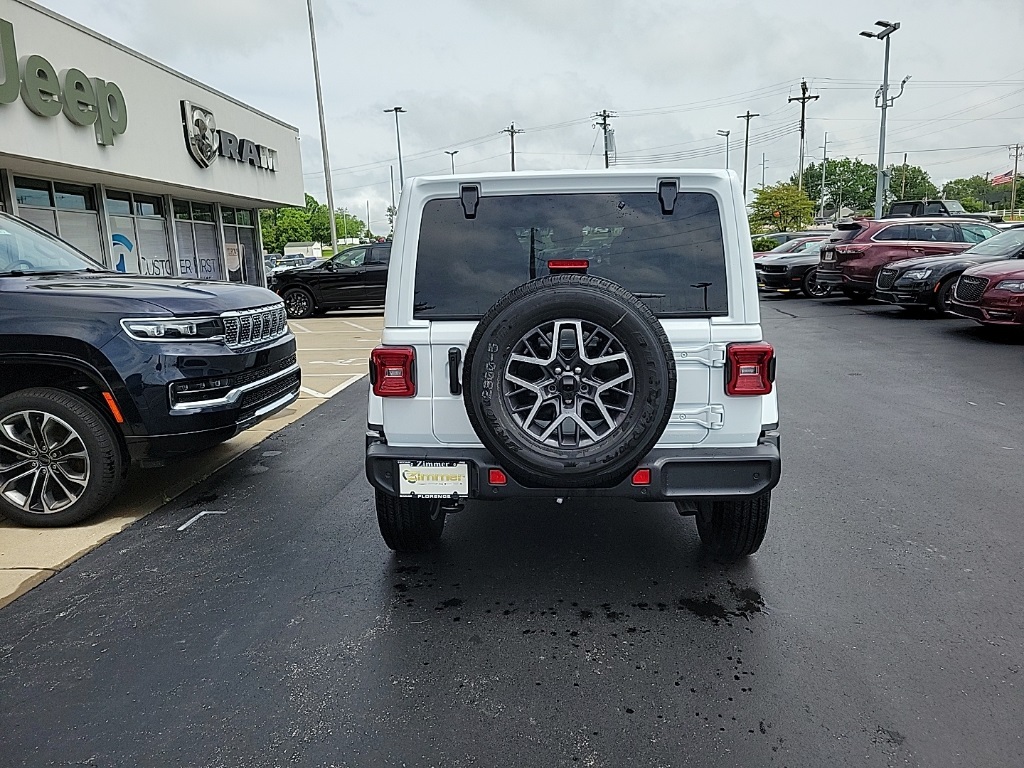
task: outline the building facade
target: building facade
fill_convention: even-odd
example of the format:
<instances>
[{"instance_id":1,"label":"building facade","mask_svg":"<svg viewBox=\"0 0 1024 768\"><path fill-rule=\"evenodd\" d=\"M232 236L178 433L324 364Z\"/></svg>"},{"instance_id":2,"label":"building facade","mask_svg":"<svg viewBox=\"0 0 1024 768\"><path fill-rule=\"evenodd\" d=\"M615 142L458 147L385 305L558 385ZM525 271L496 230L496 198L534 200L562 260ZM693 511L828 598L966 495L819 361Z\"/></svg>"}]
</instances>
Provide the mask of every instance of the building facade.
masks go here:
<instances>
[{"instance_id":1,"label":"building facade","mask_svg":"<svg viewBox=\"0 0 1024 768\"><path fill-rule=\"evenodd\" d=\"M15 214L63 238L109 268L128 273L264 284L258 209L305 203L297 129L131 50L29 0L0 0L0 210Z\"/></svg>"}]
</instances>

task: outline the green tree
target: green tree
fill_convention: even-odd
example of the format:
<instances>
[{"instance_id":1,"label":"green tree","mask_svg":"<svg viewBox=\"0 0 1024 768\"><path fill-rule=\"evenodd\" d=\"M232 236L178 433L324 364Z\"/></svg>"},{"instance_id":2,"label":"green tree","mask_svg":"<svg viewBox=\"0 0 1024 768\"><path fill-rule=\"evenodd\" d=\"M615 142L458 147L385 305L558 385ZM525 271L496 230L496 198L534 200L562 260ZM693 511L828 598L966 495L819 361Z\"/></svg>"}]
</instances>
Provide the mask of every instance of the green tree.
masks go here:
<instances>
[{"instance_id":1,"label":"green tree","mask_svg":"<svg viewBox=\"0 0 1024 768\"><path fill-rule=\"evenodd\" d=\"M268 253L281 253L281 248L276 220L278 212L276 209L264 209L259 211L259 216L263 246Z\"/></svg>"},{"instance_id":2,"label":"green tree","mask_svg":"<svg viewBox=\"0 0 1024 768\"><path fill-rule=\"evenodd\" d=\"M305 208L281 208L277 214L277 237L281 250L289 242L308 242L313 241L310 225L309 215Z\"/></svg>"},{"instance_id":3,"label":"green tree","mask_svg":"<svg viewBox=\"0 0 1024 768\"><path fill-rule=\"evenodd\" d=\"M795 184L781 184L754 190L755 197L751 207L750 222L752 231L785 231L802 228L812 223L813 219L814 204L804 191L799 190Z\"/></svg>"},{"instance_id":4,"label":"green tree","mask_svg":"<svg viewBox=\"0 0 1024 768\"><path fill-rule=\"evenodd\" d=\"M993 189L988 180L979 175L966 178L954 179L945 183L942 189L943 198L963 201L968 198L977 201L984 201L986 197Z\"/></svg>"},{"instance_id":5,"label":"green tree","mask_svg":"<svg viewBox=\"0 0 1024 768\"><path fill-rule=\"evenodd\" d=\"M836 209L841 206L856 209L870 208L873 204L876 181L876 166L851 158L827 159L825 166L825 207ZM804 190L816 205L821 200L822 163L812 163L805 167L804 176ZM797 174L791 177L790 184L797 185Z\"/></svg>"},{"instance_id":6,"label":"green tree","mask_svg":"<svg viewBox=\"0 0 1024 768\"><path fill-rule=\"evenodd\" d=\"M891 165L887 168L890 174L889 183L889 194L892 199L913 200L929 199L938 197L939 191L931 181L928 173L918 166L909 165L905 166L901 165Z\"/></svg>"}]
</instances>

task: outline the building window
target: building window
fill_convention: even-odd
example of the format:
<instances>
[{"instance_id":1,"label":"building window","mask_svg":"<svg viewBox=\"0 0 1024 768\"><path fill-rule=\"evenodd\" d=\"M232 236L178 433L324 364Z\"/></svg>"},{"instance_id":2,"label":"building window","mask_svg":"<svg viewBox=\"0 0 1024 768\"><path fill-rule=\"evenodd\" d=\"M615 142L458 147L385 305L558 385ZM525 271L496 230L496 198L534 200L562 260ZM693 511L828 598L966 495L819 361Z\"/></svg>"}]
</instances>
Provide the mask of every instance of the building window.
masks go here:
<instances>
[{"instance_id":1,"label":"building window","mask_svg":"<svg viewBox=\"0 0 1024 768\"><path fill-rule=\"evenodd\" d=\"M257 241L254 223L256 219L254 212L249 209L237 209L221 205L221 210L225 241L225 259L229 280L263 286L263 281L256 246Z\"/></svg>"},{"instance_id":2,"label":"building window","mask_svg":"<svg viewBox=\"0 0 1024 768\"><path fill-rule=\"evenodd\" d=\"M215 280L225 280L219 236L214 218L214 209L212 204L177 200L173 200L175 235L178 249L180 276L184 278Z\"/></svg>"},{"instance_id":3,"label":"building window","mask_svg":"<svg viewBox=\"0 0 1024 768\"><path fill-rule=\"evenodd\" d=\"M161 197L110 190L106 194L106 208L110 224L112 243L112 268L119 272L158 276L173 276L163 201Z\"/></svg>"},{"instance_id":4,"label":"building window","mask_svg":"<svg viewBox=\"0 0 1024 768\"><path fill-rule=\"evenodd\" d=\"M109 265L100 237L99 219L94 189L90 187L15 176L14 183L19 216L60 237L99 262Z\"/></svg>"}]
</instances>

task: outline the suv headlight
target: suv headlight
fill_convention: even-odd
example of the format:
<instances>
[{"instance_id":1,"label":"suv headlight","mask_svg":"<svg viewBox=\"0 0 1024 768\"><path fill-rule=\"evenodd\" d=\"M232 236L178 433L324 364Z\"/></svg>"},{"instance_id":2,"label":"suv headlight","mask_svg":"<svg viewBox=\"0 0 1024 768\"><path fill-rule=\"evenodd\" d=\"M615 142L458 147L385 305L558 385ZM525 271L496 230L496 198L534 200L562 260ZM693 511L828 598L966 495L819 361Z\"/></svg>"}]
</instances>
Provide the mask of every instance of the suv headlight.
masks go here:
<instances>
[{"instance_id":1,"label":"suv headlight","mask_svg":"<svg viewBox=\"0 0 1024 768\"><path fill-rule=\"evenodd\" d=\"M996 289L1006 290L1015 293L1024 293L1024 280L1004 280L996 285Z\"/></svg>"},{"instance_id":2,"label":"suv headlight","mask_svg":"<svg viewBox=\"0 0 1024 768\"><path fill-rule=\"evenodd\" d=\"M215 341L224 339L225 330L223 321L219 318L151 318L133 319L127 318L121 320L121 326L132 339L147 341L186 340L193 341Z\"/></svg>"},{"instance_id":3,"label":"suv headlight","mask_svg":"<svg viewBox=\"0 0 1024 768\"><path fill-rule=\"evenodd\" d=\"M919 269L915 270L910 270L904 273L903 277L912 280L919 280L927 278L931 274L932 270L930 269Z\"/></svg>"}]
</instances>

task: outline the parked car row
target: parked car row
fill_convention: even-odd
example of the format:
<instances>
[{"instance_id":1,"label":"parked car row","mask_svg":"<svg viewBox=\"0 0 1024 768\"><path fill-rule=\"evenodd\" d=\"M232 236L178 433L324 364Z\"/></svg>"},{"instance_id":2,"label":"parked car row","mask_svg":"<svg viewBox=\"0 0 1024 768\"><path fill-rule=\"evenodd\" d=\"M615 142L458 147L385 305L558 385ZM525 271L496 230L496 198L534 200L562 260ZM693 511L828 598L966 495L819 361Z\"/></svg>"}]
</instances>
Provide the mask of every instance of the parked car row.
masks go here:
<instances>
[{"instance_id":1,"label":"parked car row","mask_svg":"<svg viewBox=\"0 0 1024 768\"><path fill-rule=\"evenodd\" d=\"M829 238L811 237L786 243L790 252L770 252L755 262L760 286L766 290L801 291L808 296L824 297L837 290L854 301L865 301L872 298L909 309L933 309L942 316L959 315L987 325L1024 326L1024 223L1006 223L996 226L963 217L942 216L840 222ZM812 263L814 249L821 249L817 262Z\"/></svg>"}]
</instances>

